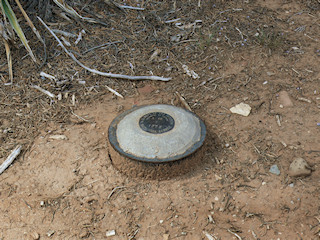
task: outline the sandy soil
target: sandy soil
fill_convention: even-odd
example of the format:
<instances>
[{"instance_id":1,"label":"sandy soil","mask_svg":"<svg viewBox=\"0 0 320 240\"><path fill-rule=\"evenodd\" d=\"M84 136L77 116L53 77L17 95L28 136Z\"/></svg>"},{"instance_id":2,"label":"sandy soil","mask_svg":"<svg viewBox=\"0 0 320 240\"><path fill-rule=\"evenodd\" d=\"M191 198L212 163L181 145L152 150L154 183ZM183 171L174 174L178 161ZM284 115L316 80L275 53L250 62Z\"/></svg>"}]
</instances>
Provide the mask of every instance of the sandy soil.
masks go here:
<instances>
[{"instance_id":1,"label":"sandy soil","mask_svg":"<svg viewBox=\"0 0 320 240\"><path fill-rule=\"evenodd\" d=\"M0 176L0 239L162 239L222 239L319 239L320 225L319 177L320 143L320 66L319 30L320 5L318 1L199 1L185 1L117 1L123 4L146 7L144 11L128 10L124 13L102 2L74 1L72 6L85 16L99 18L105 25L63 20L54 13L47 21L50 27L78 34L83 28L87 32L77 46L73 37L68 38L77 57L88 66L104 71L132 75L158 75L172 78L169 82L149 81L132 81L107 78L90 73L74 63L58 46L49 33L39 27L46 39L47 61L41 68L33 65L22 48L12 50L15 76L14 85L8 86L5 50L1 48L0 117L0 155L2 163L16 145L21 144L24 150L12 165ZM198 166L166 178L131 175L119 166L115 166L109 157L110 151L107 134L109 124L118 114L137 105L163 103L184 107L175 92L180 93L194 112L205 121L209 133L204 146L195 158ZM304 177L289 177L289 166L296 157L303 157L313 169L311 175ZM241 102L251 105L251 113L247 117L231 113L229 109ZM61 94L62 100L53 99L31 87L38 85L56 95ZM34 40L31 45L39 59L43 61L42 45ZM56 76L55 82L38 75L42 71ZM122 41L94 50L86 51L96 46L112 41ZM188 76L184 70L183 65L194 71L199 77ZM117 97L106 89L106 85L118 91L124 98ZM279 176L269 171L276 164L280 171ZM27 38L35 39L29 31Z\"/></svg>"}]
</instances>

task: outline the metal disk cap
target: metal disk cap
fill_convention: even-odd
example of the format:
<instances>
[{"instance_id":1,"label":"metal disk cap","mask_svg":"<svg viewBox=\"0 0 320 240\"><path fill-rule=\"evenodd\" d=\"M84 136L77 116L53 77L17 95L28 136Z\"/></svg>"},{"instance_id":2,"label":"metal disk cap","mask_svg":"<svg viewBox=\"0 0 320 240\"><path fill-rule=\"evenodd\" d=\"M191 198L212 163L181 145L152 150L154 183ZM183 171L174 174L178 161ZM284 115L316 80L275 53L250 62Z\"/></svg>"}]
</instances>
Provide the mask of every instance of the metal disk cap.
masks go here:
<instances>
[{"instance_id":1,"label":"metal disk cap","mask_svg":"<svg viewBox=\"0 0 320 240\"><path fill-rule=\"evenodd\" d=\"M191 112L184 109L169 105L148 105L133 108L121 114L113 120L109 128L109 140L114 149L122 155L135 160L146 162L153 162L157 163L174 161L185 157L191 154L201 147L204 141L206 133L206 128L203 122L198 116Z\"/></svg>"}]
</instances>

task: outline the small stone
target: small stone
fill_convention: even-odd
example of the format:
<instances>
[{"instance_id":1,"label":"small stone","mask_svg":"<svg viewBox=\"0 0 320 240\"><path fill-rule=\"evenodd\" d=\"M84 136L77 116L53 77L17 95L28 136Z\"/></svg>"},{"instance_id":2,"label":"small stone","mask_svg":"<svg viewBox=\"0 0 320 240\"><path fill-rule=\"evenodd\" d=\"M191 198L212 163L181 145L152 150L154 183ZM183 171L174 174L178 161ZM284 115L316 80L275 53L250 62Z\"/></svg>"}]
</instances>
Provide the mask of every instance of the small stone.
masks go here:
<instances>
[{"instance_id":1,"label":"small stone","mask_svg":"<svg viewBox=\"0 0 320 240\"><path fill-rule=\"evenodd\" d=\"M293 188L294 187L294 183L290 183L289 186L289 187Z\"/></svg>"},{"instance_id":2,"label":"small stone","mask_svg":"<svg viewBox=\"0 0 320 240\"><path fill-rule=\"evenodd\" d=\"M50 138L48 139L59 140L68 140L68 138L64 135L52 135L48 137Z\"/></svg>"},{"instance_id":3,"label":"small stone","mask_svg":"<svg viewBox=\"0 0 320 240\"><path fill-rule=\"evenodd\" d=\"M279 92L279 100L281 104L279 105L282 105L284 107L292 107L293 105L293 104L292 100L291 100L289 95L287 91L283 91Z\"/></svg>"},{"instance_id":4,"label":"small stone","mask_svg":"<svg viewBox=\"0 0 320 240\"><path fill-rule=\"evenodd\" d=\"M248 116L249 115L251 111L251 107L249 105L242 102L243 103L238 104L235 106L231 108L230 109L231 112L237 114L244 116Z\"/></svg>"},{"instance_id":5,"label":"small stone","mask_svg":"<svg viewBox=\"0 0 320 240\"><path fill-rule=\"evenodd\" d=\"M106 232L106 237L116 236L114 235L116 235L116 231L114 230L110 230Z\"/></svg>"},{"instance_id":6,"label":"small stone","mask_svg":"<svg viewBox=\"0 0 320 240\"><path fill-rule=\"evenodd\" d=\"M267 72L269 71L266 72L268 76L272 76L276 74L272 72Z\"/></svg>"},{"instance_id":7,"label":"small stone","mask_svg":"<svg viewBox=\"0 0 320 240\"><path fill-rule=\"evenodd\" d=\"M50 237L56 232L54 230L50 230L47 232L47 236Z\"/></svg>"},{"instance_id":8,"label":"small stone","mask_svg":"<svg viewBox=\"0 0 320 240\"><path fill-rule=\"evenodd\" d=\"M272 165L270 168L269 172L275 174L276 175L280 175L280 171L277 165Z\"/></svg>"},{"instance_id":9,"label":"small stone","mask_svg":"<svg viewBox=\"0 0 320 240\"><path fill-rule=\"evenodd\" d=\"M36 240L40 239L40 235L36 232L35 231L33 232L29 235L33 238L32 239Z\"/></svg>"},{"instance_id":10,"label":"small stone","mask_svg":"<svg viewBox=\"0 0 320 240\"><path fill-rule=\"evenodd\" d=\"M294 177L303 177L310 176L312 171L311 169L312 169L306 161L302 158L298 157L297 159L296 157L290 165L289 168L289 176Z\"/></svg>"},{"instance_id":11,"label":"small stone","mask_svg":"<svg viewBox=\"0 0 320 240\"><path fill-rule=\"evenodd\" d=\"M164 234L163 236L163 240L168 240L169 238L169 234Z\"/></svg>"}]
</instances>

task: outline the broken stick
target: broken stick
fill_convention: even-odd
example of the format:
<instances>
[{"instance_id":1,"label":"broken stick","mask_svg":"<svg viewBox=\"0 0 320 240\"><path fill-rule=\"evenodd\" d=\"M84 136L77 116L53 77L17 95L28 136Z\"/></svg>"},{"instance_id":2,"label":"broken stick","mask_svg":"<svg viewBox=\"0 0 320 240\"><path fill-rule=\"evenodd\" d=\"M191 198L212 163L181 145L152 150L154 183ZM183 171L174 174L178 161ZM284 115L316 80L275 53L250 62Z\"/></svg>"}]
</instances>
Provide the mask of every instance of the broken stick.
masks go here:
<instances>
[{"instance_id":1,"label":"broken stick","mask_svg":"<svg viewBox=\"0 0 320 240\"><path fill-rule=\"evenodd\" d=\"M18 145L11 153L5 161L1 164L0 169L0 174L2 174L10 165L20 153L21 151L22 146L20 145Z\"/></svg>"},{"instance_id":2,"label":"broken stick","mask_svg":"<svg viewBox=\"0 0 320 240\"><path fill-rule=\"evenodd\" d=\"M56 35L43 21L40 17L37 17L39 20L44 26L53 36L54 37L65 52L68 55L79 65L83 68L90 72L103 76L109 77L112 78L126 79L129 80L151 80L164 81L168 81L172 78L167 78L156 76L133 76L118 74L109 73L103 72L93 69L90 68L86 66L82 63L70 52L69 52L60 40Z\"/></svg>"}]
</instances>

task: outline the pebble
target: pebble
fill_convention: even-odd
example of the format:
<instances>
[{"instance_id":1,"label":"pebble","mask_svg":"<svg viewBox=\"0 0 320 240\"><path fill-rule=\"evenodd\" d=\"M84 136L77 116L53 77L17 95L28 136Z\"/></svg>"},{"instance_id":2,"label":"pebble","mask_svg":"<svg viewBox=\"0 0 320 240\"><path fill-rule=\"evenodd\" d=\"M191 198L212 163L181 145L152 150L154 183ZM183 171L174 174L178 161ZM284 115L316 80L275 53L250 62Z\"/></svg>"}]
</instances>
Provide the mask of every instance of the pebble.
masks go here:
<instances>
[{"instance_id":1,"label":"pebble","mask_svg":"<svg viewBox=\"0 0 320 240\"><path fill-rule=\"evenodd\" d=\"M50 237L56 232L54 230L50 230L47 232L47 236Z\"/></svg>"},{"instance_id":2,"label":"pebble","mask_svg":"<svg viewBox=\"0 0 320 240\"><path fill-rule=\"evenodd\" d=\"M164 234L163 236L163 240L168 240L169 238L169 234Z\"/></svg>"},{"instance_id":3,"label":"pebble","mask_svg":"<svg viewBox=\"0 0 320 240\"><path fill-rule=\"evenodd\" d=\"M270 168L269 172L275 174L276 175L280 175L280 171L277 165L272 165Z\"/></svg>"},{"instance_id":4,"label":"pebble","mask_svg":"<svg viewBox=\"0 0 320 240\"><path fill-rule=\"evenodd\" d=\"M36 232L32 232L30 235L31 235L32 239L36 240L40 239L40 235Z\"/></svg>"},{"instance_id":5,"label":"pebble","mask_svg":"<svg viewBox=\"0 0 320 240\"><path fill-rule=\"evenodd\" d=\"M311 168L307 162L302 158L298 157L297 159L296 157L290 165L289 168L289 176L294 177L303 177L310 176L312 171Z\"/></svg>"},{"instance_id":6,"label":"pebble","mask_svg":"<svg viewBox=\"0 0 320 240\"><path fill-rule=\"evenodd\" d=\"M272 76L276 74L272 72L266 72L268 76Z\"/></svg>"},{"instance_id":7,"label":"pebble","mask_svg":"<svg viewBox=\"0 0 320 240\"><path fill-rule=\"evenodd\" d=\"M282 106L285 107L292 107L293 105L293 104L292 100L291 100L289 95L287 91L283 91L279 92L279 100Z\"/></svg>"},{"instance_id":8,"label":"pebble","mask_svg":"<svg viewBox=\"0 0 320 240\"><path fill-rule=\"evenodd\" d=\"M231 108L230 109L231 112L237 114L244 116L248 116L249 115L251 111L251 107L247 104L242 102L243 103L238 104L235 106Z\"/></svg>"},{"instance_id":9,"label":"pebble","mask_svg":"<svg viewBox=\"0 0 320 240\"><path fill-rule=\"evenodd\" d=\"M50 138L48 139L59 140L68 140L68 138L64 135L52 135L48 137Z\"/></svg>"},{"instance_id":10,"label":"pebble","mask_svg":"<svg viewBox=\"0 0 320 240\"><path fill-rule=\"evenodd\" d=\"M106 237L109 237L117 235L116 234L115 230L110 230L106 232Z\"/></svg>"}]
</instances>

